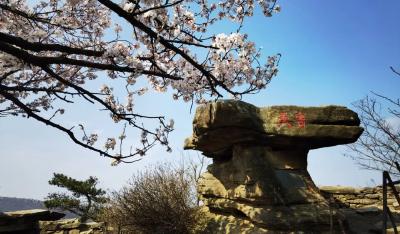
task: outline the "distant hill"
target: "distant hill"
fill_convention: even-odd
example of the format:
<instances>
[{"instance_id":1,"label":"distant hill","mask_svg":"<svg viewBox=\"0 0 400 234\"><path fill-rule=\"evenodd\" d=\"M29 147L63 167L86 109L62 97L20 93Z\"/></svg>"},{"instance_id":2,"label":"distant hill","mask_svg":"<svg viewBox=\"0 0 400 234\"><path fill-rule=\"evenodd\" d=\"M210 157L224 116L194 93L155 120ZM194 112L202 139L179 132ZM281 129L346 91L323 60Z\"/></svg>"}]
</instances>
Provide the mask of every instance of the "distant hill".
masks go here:
<instances>
[{"instance_id":1,"label":"distant hill","mask_svg":"<svg viewBox=\"0 0 400 234\"><path fill-rule=\"evenodd\" d=\"M45 207L42 201L33 199L18 198L12 197L0 197L0 212L14 211L18 210L33 209L45 209Z\"/></svg>"},{"instance_id":2,"label":"distant hill","mask_svg":"<svg viewBox=\"0 0 400 234\"><path fill-rule=\"evenodd\" d=\"M9 197L0 197L0 212L14 211L18 210L35 209L46 209L45 205L44 205L43 201L32 199L21 198ZM60 211L61 213L65 213L67 215L63 218L76 218L77 216L67 211Z\"/></svg>"}]
</instances>

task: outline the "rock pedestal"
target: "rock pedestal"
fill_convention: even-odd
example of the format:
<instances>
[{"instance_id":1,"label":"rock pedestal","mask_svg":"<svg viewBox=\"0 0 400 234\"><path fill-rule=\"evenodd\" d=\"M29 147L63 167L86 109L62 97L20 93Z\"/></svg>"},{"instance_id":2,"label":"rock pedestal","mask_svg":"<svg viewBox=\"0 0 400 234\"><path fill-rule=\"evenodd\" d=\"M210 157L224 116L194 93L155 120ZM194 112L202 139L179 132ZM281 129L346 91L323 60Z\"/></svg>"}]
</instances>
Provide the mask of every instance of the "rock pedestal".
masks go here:
<instances>
[{"instance_id":1,"label":"rock pedestal","mask_svg":"<svg viewBox=\"0 0 400 234\"><path fill-rule=\"evenodd\" d=\"M317 107L275 106L263 108L258 108L250 104L239 101L226 100L203 105L197 108L193 124L193 135L185 141L185 149L193 149L202 151L204 155L213 159L213 163L203 175L198 185L198 190L207 209L210 219L208 226L209 231L213 233L281 233L302 231L320 233L325 231L329 232L333 227L337 230L343 227L343 217L335 210L330 207L328 201L322 196L312 180L307 170L307 155L309 150L324 147L355 142L364 129L359 127L360 122L356 113L344 107L336 106Z\"/></svg>"}]
</instances>

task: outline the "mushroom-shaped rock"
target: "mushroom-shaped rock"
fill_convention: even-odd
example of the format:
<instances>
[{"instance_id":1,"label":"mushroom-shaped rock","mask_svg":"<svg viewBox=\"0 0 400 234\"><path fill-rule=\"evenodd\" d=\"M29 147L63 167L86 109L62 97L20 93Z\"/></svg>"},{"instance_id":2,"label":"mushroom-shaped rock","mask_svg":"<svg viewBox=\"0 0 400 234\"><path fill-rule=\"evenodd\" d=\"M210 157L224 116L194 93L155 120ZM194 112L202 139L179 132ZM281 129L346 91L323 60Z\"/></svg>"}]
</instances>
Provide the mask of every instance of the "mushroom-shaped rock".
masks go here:
<instances>
[{"instance_id":1,"label":"mushroom-shaped rock","mask_svg":"<svg viewBox=\"0 0 400 234\"><path fill-rule=\"evenodd\" d=\"M312 107L286 106L275 106L260 108L241 101L225 100L206 104L197 108L193 124L193 135L185 141L185 149L194 149L202 151L204 155L213 158L213 162L202 176L198 184L198 191L209 211L210 217L215 220L232 220L228 222L210 222L209 227L217 230L221 230L239 223L250 222L253 231L261 229L279 231L312 231L330 230L330 220L341 221L340 214L331 211L327 202L313 182L307 170L307 155L309 150L317 148L349 143L356 141L364 129L359 127L360 121L356 113L344 107L338 106Z\"/></svg>"}]
</instances>

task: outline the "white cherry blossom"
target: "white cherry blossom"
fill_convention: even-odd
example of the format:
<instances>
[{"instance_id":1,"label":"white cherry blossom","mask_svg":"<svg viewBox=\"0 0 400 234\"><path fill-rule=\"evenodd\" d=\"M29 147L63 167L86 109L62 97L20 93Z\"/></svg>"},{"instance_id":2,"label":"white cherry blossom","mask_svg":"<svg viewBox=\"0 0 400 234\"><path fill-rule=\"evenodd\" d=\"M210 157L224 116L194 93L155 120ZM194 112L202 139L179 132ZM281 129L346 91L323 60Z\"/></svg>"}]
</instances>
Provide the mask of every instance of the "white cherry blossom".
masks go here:
<instances>
[{"instance_id":1,"label":"white cherry blossom","mask_svg":"<svg viewBox=\"0 0 400 234\"><path fill-rule=\"evenodd\" d=\"M136 112L135 104L136 96L146 95L150 89L160 92L173 91L172 99L199 104L228 95L238 99L246 94L255 93L265 88L278 71L277 67L280 55L269 56L266 61L261 59L261 52L245 33L240 32L246 17L252 16L256 7L260 8L267 17L281 10L274 0L222 0L218 2L201 0L174 0L170 1L152 0L124 0L119 2L110 0L43 0L36 2L21 0L0 0L0 117L20 115L30 117L64 132L76 143L99 154L113 159L115 165L121 162L133 162L140 159L150 149L158 143L170 151L168 135L174 128L174 121L166 122L164 116L154 116ZM95 134L86 134L83 127L80 132L73 126L63 126L59 120L63 113L68 111L68 105L79 101L94 103L108 113L113 122L126 126L140 136L139 144L128 147L129 151L122 149L123 142L128 141L130 133L125 134L125 126L121 136L102 136ZM214 34L212 28L217 22L231 20L237 24L237 28ZM105 84L97 89L88 89L90 82L100 79ZM142 78L148 82L139 88L137 80ZM120 87L111 87L116 82L123 82ZM121 87L125 93L122 97L120 93ZM105 142L102 146L99 142Z\"/></svg>"}]
</instances>

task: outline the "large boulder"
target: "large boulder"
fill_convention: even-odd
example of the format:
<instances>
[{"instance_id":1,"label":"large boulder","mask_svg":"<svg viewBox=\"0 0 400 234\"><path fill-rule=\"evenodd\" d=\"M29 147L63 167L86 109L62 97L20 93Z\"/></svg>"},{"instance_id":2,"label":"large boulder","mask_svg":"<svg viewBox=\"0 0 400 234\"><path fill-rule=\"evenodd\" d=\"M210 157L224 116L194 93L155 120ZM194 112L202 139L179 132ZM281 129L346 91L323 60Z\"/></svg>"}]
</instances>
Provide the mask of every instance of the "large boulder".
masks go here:
<instances>
[{"instance_id":1,"label":"large boulder","mask_svg":"<svg viewBox=\"0 0 400 234\"><path fill-rule=\"evenodd\" d=\"M311 178L307 170L307 155L309 150L317 148L355 142L363 130L359 125L360 121L356 113L344 107L336 106L317 107L277 106L259 108L241 101L225 100L206 104L197 108L193 124L193 135L185 141L185 149L193 149L202 151L205 156L213 158L213 162L202 176L198 184L198 190L206 207L210 220L207 231L215 233L260 233L315 232L320 233L343 229L344 218L340 213L330 207L328 202L321 194Z\"/></svg>"}]
</instances>

